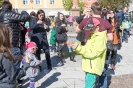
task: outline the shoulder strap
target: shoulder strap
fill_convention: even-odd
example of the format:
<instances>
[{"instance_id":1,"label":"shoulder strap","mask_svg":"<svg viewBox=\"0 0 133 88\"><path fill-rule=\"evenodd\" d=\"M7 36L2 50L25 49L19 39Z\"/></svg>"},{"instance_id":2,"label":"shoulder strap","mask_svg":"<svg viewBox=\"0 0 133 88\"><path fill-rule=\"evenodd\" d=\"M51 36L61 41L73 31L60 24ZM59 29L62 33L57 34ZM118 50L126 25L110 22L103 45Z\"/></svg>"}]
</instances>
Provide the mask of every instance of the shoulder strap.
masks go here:
<instances>
[{"instance_id":1,"label":"shoulder strap","mask_svg":"<svg viewBox=\"0 0 133 88\"><path fill-rule=\"evenodd\" d=\"M0 69L4 68L3 67L2 65L3 55L1 59L0 57Z\"/></svg>"}]
</instances>

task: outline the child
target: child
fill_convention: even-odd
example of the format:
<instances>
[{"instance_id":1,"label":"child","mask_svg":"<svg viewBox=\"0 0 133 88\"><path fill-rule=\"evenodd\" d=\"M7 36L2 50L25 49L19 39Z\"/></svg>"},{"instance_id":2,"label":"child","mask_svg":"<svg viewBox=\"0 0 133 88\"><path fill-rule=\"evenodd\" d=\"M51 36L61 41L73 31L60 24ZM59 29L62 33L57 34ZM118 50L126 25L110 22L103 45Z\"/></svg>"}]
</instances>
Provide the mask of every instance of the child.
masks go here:
<instances>
[{"instance_id":1,"label":"child","mask_svg":"<svg viewBox=\"0 0 133 88\"><path fill-rule=\"evenodd\" d=\"M12 51L11 52L12 45L11 43L12 39L11 35L12 35L11 29L4 25L5 24L0 24L0 88L17 88L17 79L19 79L24 75L24 71L23 70L19 68L17 69L14 64L14 62L19 61L17 60L21 60L21 57L20 56L15 58L14 57Z\"/></svg>"},{"instance_id":2,"label":"child","mask_svg":"<svg viewBox=\"0 0 133 88\"><path fill-rule=\"evenodd\" d=\"M107 32L105 31L101 32L99 31L99 27L100 23L98 19L94 18L90 18L92 19L88 20L88 24L84 27L85 30L89 30L91 34L90 38L89 38L84 46L81 45L81 43L76 43L71 45L74 50L78 53L82 55L82 68L86 75L86 83L84 88L94 88L97 86L95 85L97 76L100 76L101 75L104 68L105 61L106 51L107 36Z\"/></svg>"},{"instance_id":3,"label":"child","mask_svg":"<svg viewBox=\"0 0 133 88\"><path fill-rule=\"evenodd\" d=\"M56 48L56 31L54 27L53 28L51 32L50 43L52 45L51 50L51 54L55 54Z\"/></svg>"},{"instance_id":4,"label":"child","mask_svg":"<svg viewBox=\"0 0 133 88\"><path fill-rule=\"evenodd\" d=\"M29 88L36 88L34 87L35 83L35 79L37 75L38 75L40 70L39 67L40 65L41 67L42 62L36 58L35 54L37 49L37 47L36 43L32 42L30 42L26 44L26 49L27 49L24 54L25 54L24 59L23 58L22 63L25 68L26 72L26 76L28 76L30 81L30 83Z\"/></svg>"}]
</instances>

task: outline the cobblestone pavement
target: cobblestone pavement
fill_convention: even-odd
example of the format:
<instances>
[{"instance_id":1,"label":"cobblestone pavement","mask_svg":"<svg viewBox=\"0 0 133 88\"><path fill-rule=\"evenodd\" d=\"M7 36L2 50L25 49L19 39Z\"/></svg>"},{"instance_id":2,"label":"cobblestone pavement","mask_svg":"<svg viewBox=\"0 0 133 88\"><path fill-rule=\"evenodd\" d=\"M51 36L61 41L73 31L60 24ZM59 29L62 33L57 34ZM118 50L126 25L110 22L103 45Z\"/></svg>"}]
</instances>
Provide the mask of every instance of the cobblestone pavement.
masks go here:
<instances>
[{"instance_id":1,"label":"cobblestone pavement","mask_svg":"<svg viewBox=\"0 0 133 88\"><path fill-rule=\"evenodd\" d=\"M45 56L46 55L42 54L43 66L42 65L43 70L39 75L37 78L36 87L37 88L84 88L85 80L85 75L81 68L81 56L78 55L76 56L75 57L76 62L71 62L67 57L65 65L61 67L57 67L57 62L58 64L59 60L56 56L51 56L52 66L53 64L53 70L49 71L47 70ZM115 71L111 70L109 70L108 75L108 80L109 88L133 88L133 54L133 37L132 35L129 39L129 43L123 43L122 48L118 53L116 63L116 69ZM28 78L26 77L24 77L25 82L24 80L23 88L27 88L28 84ZM70 35L76 35L72 33L68 35L72 36ZM49 33L48 36L50 36ZM74 39L73 41L75 41ZM48 38L49 40L49 37Z\"/></svg>"}]
</instances>

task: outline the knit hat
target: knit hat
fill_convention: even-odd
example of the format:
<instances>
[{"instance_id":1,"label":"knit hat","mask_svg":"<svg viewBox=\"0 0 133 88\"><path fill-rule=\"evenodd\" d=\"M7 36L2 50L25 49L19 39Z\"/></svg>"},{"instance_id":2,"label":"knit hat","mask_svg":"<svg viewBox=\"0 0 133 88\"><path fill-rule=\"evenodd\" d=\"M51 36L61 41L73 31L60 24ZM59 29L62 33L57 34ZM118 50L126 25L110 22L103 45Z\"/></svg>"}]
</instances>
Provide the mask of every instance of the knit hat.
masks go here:
<instances>
[{"instance_id":1,"label":"knit hat","mask_svg":"<svg viewBox=\"0 0 133 88\"><path fill-rule=\"evenodd\" d=\"M119 10L123 10L123 6L121 5L120 5L116 8Z\"/></svg>"},{"instance_id":2,"label":"knit hat","mask_svg":"<svg viewBox=\"0 0 133 88\"><path fill-rule=\"evenodd\" d=\"M30 42L28 43L27 43L25 47L26 47L26 49L33 47L36 47L37 46L35 42Z\"/></svg>"},{"instance_id":3,"label":"knit hat","mask_svg":"<svg viewBox=\"0 0 133 88\"><path fill-rule=\"evenodd\" d=\"M91 18L90 20L89 18L87 25L83 28L86 30L92 30L93 29L100 24L100 21L99 20L95 18Z\"/></svg>"}]
</instances>

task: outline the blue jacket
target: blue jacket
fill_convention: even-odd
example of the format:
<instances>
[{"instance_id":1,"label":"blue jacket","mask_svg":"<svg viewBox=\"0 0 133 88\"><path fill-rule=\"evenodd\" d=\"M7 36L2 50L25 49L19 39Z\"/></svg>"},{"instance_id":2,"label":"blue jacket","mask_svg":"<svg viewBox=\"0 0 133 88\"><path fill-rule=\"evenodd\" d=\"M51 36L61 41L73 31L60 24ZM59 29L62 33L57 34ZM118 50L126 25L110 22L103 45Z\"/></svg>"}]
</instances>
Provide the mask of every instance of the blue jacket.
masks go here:
<instances>
[{"instance_id":1,"label":"blue jacket","mask_svg":"<svg viewBox=\"0 0 133 88\"><path fill-rule=\"evenodd\" d=\"M122 10L120 13L119 11L116 15L116 16L120 21L121 23L124 19L124 12Z\"/></svg>"}]
</instances>

